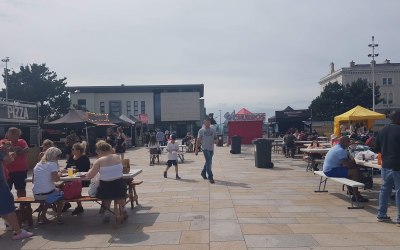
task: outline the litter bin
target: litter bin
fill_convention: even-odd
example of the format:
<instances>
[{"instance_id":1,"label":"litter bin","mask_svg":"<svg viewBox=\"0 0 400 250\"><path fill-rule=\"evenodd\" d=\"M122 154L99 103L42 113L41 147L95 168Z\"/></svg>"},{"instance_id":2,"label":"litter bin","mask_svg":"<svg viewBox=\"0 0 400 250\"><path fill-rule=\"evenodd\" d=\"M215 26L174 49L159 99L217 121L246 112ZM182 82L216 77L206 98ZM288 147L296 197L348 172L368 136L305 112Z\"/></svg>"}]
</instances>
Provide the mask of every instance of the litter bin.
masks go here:
<instances>
[{"instance_id":1,"label":"litter bin","mask_svg":"<svg viewBox=\"0 0 400 250\"><path fill-rule=\"evenodd\" d=\"M241 152L241 137L236 135L234 136L232 136L231 141L231 148L230 153L235 154L240 154Z\"/></svg>"},{"instance_id":2,"label":"litter bin","mask_svg":"<svg viewBox=\"0 0 400 250\"><path fill-rule=\"evenodd\" d=\"M223 145L223 135L218 135L217 138L218 138L217 142L217 146L222 147Z\"/></svg>"},{"instance_id":3,"label":"litter bin","mask_svg":"<svg viewBox=\"0 0 400 250\"><path fill-rule=\"evenodd\" d=\"M273 162L272 164L271 160L272 140L262 139L264 138L259 138L255 140L252 141L255 146L254 152L255 156L255 166L259 168L272 168L273 166Z\"/></svg>"}]
</instances>

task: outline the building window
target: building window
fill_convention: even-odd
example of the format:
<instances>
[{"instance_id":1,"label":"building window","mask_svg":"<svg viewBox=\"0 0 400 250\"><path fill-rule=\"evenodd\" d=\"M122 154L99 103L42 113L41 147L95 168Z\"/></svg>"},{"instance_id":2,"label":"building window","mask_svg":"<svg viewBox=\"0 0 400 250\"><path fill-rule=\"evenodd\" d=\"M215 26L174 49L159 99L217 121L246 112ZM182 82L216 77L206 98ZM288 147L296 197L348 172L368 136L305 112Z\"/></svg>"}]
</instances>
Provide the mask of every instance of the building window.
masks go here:
<instances>
[{"instance_id":1,"label":"building window","mask_svg":"<svg viewBox=\"0 0 400 250\"><path fill-rule=\"evenodd\" d=\"M138 101L134 101L134 116L137 117L138 115Z\"/></svg>"},{"instance_id":2,"label":"building window","mask_svg":"<svg viewBox=\"0 0 400 250\"><path fill-rule=\"evenodd\" d=\"M388 96L388 104L393 104L393 93L389 93Z\"/></svg>"},{"instance_id":3,"label":"building window","mask_svg":"<svg viewBox=\"0 0 400 250\"><path fill-rule=\"evenodd\" d=\"M109 113L117 116L120 116L122 112L121 111L121 101L110 101L109 104Z\"/></svg>"},{"instance_id":4,"label":"building window","mask_svg":"<svg viewBox=\"0 0 400 250\"><path fill-rule=\"evenodd\" d=\"M145 110L145 101L141 101L141 114L145 114L146 113Z\"/></svg>"},{"instance_id":5,"label":"building window","mask_svg":"<svg viewBox=\"0 0 400 250\"><path fill-rule=\"evenodd\" d=\"M128 116L131 115L131 101L127 101L126 104L127 110L127 114Z\"/></svg>"},{"instance_id":6,"label":"building window","mask_svg":"<svg viewBox=\"0 0 400 250\"><path fill-rule=\"evenodd\" d=\"M384 93L383 96L382 100L382 104L387 104L387 97L388 99L387 93Z\"/></svg>"},{"instance_id":7,"label":"building window","mask_svg":"<svg viewBox=\"0 0 400 250\"><path fill-rule=\"evenodd\" d=\"M392 78L382 78L382 84L385 85L391 85L392 83Z\"/></svg>"},{"instance_id":8,"label":"building window","mask_svg":"<svg viewBox=\"0 0 400 250\"><path fill-rule=\"evenodd\" d=\"M103 114L105 113L105 103L104 102L100 102L100 113Z\"/></svg>"},{"instance_id":9,"label":"building window","mask_svg":"<svg viewBox=\"0 0 400 250\"><path fill-rule=\"evenodd\" d=\"M77 105L83 109L86 109L86 99L78 99L77 104Z\"/></svg>"}]
</instances>

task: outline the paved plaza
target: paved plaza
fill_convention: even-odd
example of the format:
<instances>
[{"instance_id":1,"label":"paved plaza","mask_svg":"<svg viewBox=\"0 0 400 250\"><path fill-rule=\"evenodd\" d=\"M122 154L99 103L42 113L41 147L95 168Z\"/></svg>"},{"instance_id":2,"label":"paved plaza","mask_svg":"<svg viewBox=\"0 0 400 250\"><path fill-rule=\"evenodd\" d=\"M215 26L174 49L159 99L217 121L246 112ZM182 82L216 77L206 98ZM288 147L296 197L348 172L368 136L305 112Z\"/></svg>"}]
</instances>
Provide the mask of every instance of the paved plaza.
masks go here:
<instances>
[{"instance_id":1,"label":"paved plaza","mask_svg":"<svg viewBox=\"0 0 400 250\"><path fill-rule=\"evenodd\" d=\"M376 222L377 197L380 179L376 176L373 190L362 191L362 194L371 199L364 209L348 210L349 201L341 185L328 180L328 193L314 193L319 181L319 177L305 171L306 163L300 159L288 159L276 154L272 156L275 165L273 169L261 169L255 168L253 146L242 146L242 154L231 155L228 147L216 147L213 166L215 184L211 184L199 175L204 161L203 155L196 156L192 153L185 153L185 162L179 165L181 180L175 180L174 168L170 169L166 180L162 175L165 167L166 155L161 156L161 165L149 166L148 150L144 148L130 149L125 156L131 160L131 168L142 168L144 172L135 179L145 181L137 187L140 205L128 210L129 218L124 224L116 226L114 222L107 224L103 223L98 213L99 205L95 203L84 203L85 212L78 216L72 216L71 212L75 205L64 215L65 222L62 226L55 223L39 226L35 224L31 230L36 234L33 238L17 241L11 240L11 232L4 232L4 224L0 223L0 250L19 249L137 249L149 250L168 249L197 250L208 249L229 250L252 249L352 249L377 249L381 250L400 249L400 228L393 224ZM397 215L392 200L388 215L394 219ZM31 183L27 188L31 191Z\"/></svg>"}]
</instances>

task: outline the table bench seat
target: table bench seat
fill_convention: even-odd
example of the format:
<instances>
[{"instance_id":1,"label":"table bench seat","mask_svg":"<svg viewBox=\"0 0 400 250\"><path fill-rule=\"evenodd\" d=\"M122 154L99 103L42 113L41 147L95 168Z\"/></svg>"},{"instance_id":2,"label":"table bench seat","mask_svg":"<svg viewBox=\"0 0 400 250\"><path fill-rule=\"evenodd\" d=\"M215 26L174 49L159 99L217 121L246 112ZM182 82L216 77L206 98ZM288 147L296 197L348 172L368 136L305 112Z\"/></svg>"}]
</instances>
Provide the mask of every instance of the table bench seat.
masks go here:
<instances>
[{"instance_id":1,"label":"table bench seat","mask_svg":"<svg viewBox=\"0 0 400 250\"><path fill-rule=\"evenodd\" d=\"M320 180L318 190L315 190L315 192L328 192L326 189L326 183L328 179L340 183L340 184L354 188L364 188L365 184L349 179L345 178L333 177L329 177L325 175L323 171L314 171L314 175L315 174L320 176ZM359 209L364 207L360 205L357 199L356 202L356 207L354 204L351 194L349 194L350 201L352 206L347 208L352 209ZM321 188L322 184L324 184L322 190Z\"/></svg>"}]
</instances>

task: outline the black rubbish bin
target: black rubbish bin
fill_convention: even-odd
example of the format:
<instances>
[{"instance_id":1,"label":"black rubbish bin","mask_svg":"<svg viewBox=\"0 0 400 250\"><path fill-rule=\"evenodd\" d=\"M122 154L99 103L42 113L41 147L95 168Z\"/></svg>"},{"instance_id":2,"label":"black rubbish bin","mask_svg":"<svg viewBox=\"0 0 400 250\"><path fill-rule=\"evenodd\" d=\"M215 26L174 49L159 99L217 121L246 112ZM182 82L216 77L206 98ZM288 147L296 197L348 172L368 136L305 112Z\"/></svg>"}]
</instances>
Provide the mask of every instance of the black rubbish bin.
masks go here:
<instances>
[{"instance_id":1,"label":"black rubbish bin","mask_svg":"<svg viewBox=\"0 0 400 250\"><path fill-rule=\"evenodd\" d=\"M217 146L222 147L223 145L223 135L218 135L217 138L218 139L217 142Z\"/></svg>"},{"instance_id":2,"label":"black rubbish bin","mask_svg":"<svg viewBox=\"0 0 400 250\"><path fill-rule=\"evenodd\" d=\"M232 136L231 141L231 148L230 153L235 154L240 154L241 152L241 137L236 135L234 136Z\"/></svg>"},{"instance_id":3,"label":"black rubbish bin","mask_svg":"<svg viewBox=\"0 0 400 250\"><path fill-rule=\"evenodd\" d=\"M255 156L255 166L259 168L271 168L273 167L273 163L271 161L272 141L273 140L262 139L264 138L259 138L252 141L255 146L254 152Z\"/></svg>"}]
</instances>

